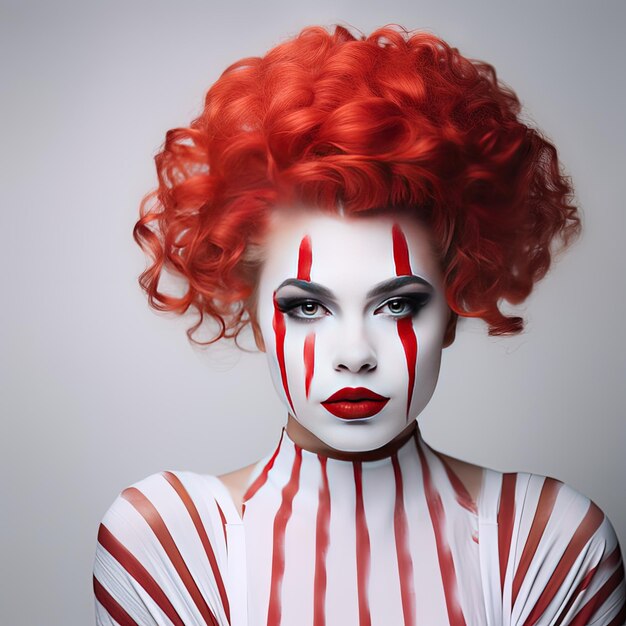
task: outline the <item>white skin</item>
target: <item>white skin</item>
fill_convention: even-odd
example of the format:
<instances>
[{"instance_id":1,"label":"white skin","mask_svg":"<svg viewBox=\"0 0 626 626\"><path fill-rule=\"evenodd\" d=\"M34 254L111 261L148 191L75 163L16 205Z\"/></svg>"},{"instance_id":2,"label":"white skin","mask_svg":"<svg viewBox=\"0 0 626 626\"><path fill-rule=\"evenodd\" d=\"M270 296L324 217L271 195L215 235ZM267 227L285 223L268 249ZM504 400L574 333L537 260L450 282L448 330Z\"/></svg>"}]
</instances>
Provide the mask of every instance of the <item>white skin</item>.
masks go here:
<instances>
[{"instance_id":1,"label":"white skin","mask_svg":"<svg viewBox=\"0 0 626 626\"><path fill-rule=\"evenodd\" d=\"M274 385L289 414L288 431L296 443L309 442L302 447L360 453L379 449L412 428L414 421L430 400L438 379L442 349L453 341L456 318L446 303L440 266L430 244L426 229L414 218L398 212L364 216L329 215L314 209L275 209L264 242L264 258L257 295L255 334L258 344L266 353ZM343 419L332 414L321 403L338 391L347 388L363 387L390 399L377 414L362 419ZM308 237L311 253L310 273L302 283L284 285L285 280L303 278L298 272L302 241ZM305 339L314 333L314 367L306 396ZM398 269L398 255L403 258L398 243L398 233L407 246L410 271ZM397 285L385 293L373 296L368 294L372 289L395 279ZM320 295L305 288L313 284L325 288L332 295ZM407 354L407 342L417 346L415 363ZM284 350L284 373L280 364L281 342ZM284 324L284 340L280 339L280 319ZM403 343L401 333L414 335ZM395 245L392 232L395 224Z\"/></svg>"}]
</instances>

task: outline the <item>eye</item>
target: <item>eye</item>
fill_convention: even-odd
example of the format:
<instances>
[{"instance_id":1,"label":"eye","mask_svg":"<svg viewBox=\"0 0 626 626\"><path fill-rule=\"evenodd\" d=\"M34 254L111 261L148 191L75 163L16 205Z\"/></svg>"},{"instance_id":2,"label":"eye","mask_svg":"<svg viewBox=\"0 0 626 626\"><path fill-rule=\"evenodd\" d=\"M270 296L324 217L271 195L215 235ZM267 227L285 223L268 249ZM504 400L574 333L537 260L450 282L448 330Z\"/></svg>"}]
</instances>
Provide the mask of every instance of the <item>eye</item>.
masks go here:
<instances>
[{"instance_id":1,"label":"eye","mask_svg":"<svg viewBox=\"0 0 626 626\"><path fill-rule=\"evenodd\" d=\"M414 294L394 297L389 299L374 311L374 314L382 314L394 318L401 318L415 315L427 304L430 299L430 294L421 292L418 294Z\"/></svg>"},{"instance_id":2,"label":"eye","mask_svg":"<svg viewBox=\"0 0 626 626\"><path fill-rule=\"evenodd\" d=\"M307 322L323 318L331 313L323 305L316 301L312 300L294 300L280 299L278 301L279 309L289 317L296 320Z\"/></svg>"}]
</instances>

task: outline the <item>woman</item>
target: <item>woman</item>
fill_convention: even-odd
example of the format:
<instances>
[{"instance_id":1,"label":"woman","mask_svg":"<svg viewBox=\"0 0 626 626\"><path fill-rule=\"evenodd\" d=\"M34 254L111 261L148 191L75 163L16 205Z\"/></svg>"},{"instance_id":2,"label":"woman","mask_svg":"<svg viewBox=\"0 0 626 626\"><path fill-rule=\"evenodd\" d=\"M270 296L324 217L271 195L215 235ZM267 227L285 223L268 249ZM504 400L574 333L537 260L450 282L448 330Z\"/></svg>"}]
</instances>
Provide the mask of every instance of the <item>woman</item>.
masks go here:
<instances>
[{"instance_id":1,"label":"woman","mask_svg":"<svg viewBox=\"0 0 626 626\"><path fill-rule=\"evenodd\" d=\"M220 477L184 472L162 472L125 489L101 522L94 574L97 624L363 625L370 624L623 624L626 619L624 573L619 545L609 520L592 501L556 479L525 473L503 473L465 463L432 450L423 440L416 420L436 387L442 349L453 343L458 316L481 317L494 335L521 332L523 320L500 312L501 299L520 304L548 269L555 244L566 245L579 231L579 220L553 146L519 119L519 101L486 64L468 60L435 36L386 27L358 41L344 29L310 28L259 58L245 59L228 68L208 92L203 114L187 128L170 131L157 161L160 189L145 201L134 235L154 260L140 280L155 308L183 313L191 306L203 315L219 323L214 340L235 336L250 322L259 349L266 352L274 384L287 409L287 422L275 449L257 463ZM187 278L186 295L176 299L157 290L164 267Z\"/></svg>"}]
</instances>

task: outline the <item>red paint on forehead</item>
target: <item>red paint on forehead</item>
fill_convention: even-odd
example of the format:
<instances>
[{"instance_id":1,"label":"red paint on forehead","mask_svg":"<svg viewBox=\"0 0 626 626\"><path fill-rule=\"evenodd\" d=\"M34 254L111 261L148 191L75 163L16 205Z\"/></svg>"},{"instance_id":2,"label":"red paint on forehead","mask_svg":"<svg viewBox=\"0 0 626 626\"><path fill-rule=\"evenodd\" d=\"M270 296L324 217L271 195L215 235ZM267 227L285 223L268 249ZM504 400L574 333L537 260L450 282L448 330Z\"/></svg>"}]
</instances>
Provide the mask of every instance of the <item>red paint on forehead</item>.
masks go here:
<instances>
[{"instance_id":1,"label":"red paint on forehead","mask_svg":"<svg viewBox=\"0 0 626 626\"><path fill-rule=\"evenodd\" d=\"M310 274L312 262L312 253L310 236L308 235L302 238L299 248L297 277L298 279L310 282Z\"/></svg>"},{"instance_id":2,"label":"red paint on forehead","mask_svg":"<svg viewBox=\"0 0 626 626\"><path fill-rule=\"evenodd\" d=\"M394 224L392 228L393 252L395 267L397 276L410 275L412 274L410 263L408 247L405 235L398 224Z\"/></svg>"},{"instance_id":3,"label":"red paint on forehead","mask_svg":"<svg viewBox=\"0 0 626 626\"><path fill-rule=\"evenodd\" d=\"M288 402L295 417L295 415L289 389L285 364L284 349L285 331L286 333L284 315L280 310L276 301L276 292L274 292L273 297L274 313L272 326L275 334L276 344L276 353L280 371L283 387L285 391Z\"/></svg>"},{"instance_id":4,"label":"red paint on forehead","mask_svg":"<svg viewBox=\"0 0 626 626\"><path fill-rule=\"evenodd\" d=\"M417 341L411 317L405 317L398 320L397 325L398 334L400 338L405 354L408 375L406 419L408 421L411 402L414 388L418 347ZM396 272L397 276L408 275L412 275L407 242L404 234L398 224L394 224L392 228L392 232L393 254Z\"/></svg>"},{"instance_id":5,"label":"red paint on forehead","mask_svg":"<svg viewBox=\"0 0 626 626\"><path fill-rule=\"evenodd\" d=\"M308 400L311 381L314 373L314 357L315 337L315 333L309 333L305 340L303 353L305 372L305 391L306 397Z\"/></svg>"}]
</instances>

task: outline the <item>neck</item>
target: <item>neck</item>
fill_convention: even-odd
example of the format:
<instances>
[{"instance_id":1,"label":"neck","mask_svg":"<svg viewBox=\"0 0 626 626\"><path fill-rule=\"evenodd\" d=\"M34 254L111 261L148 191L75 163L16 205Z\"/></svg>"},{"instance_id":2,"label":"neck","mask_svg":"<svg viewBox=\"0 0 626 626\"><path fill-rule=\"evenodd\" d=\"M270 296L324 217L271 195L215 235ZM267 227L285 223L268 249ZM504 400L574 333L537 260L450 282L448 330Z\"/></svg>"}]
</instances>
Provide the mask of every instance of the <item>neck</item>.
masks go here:
<instances>
[{"instance_id":1,"label":"neck","mask_svg":"<svg viewBox=\"0 0 626 626\"><path fill-rule=\"evenodd\" d=\"M298 422L293 416L289 413L286 427L286 431L289 437L296 445L305 450L330 458L349 461L372 461L388 457L405 443L417 431L417 421L413 421L393 439L383 446L374 450L353 452L340 450L330 447Z\"/></svg>"}]
</instances>

